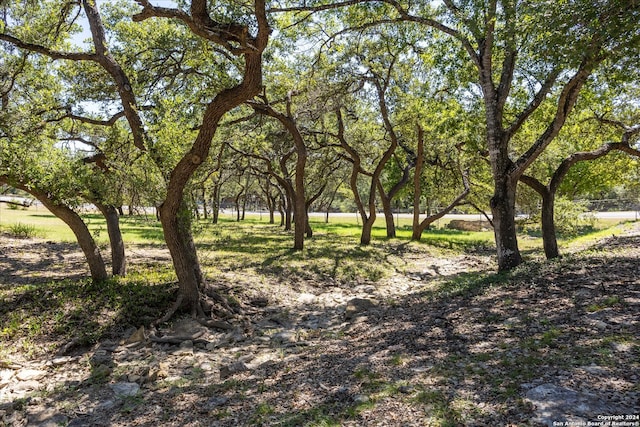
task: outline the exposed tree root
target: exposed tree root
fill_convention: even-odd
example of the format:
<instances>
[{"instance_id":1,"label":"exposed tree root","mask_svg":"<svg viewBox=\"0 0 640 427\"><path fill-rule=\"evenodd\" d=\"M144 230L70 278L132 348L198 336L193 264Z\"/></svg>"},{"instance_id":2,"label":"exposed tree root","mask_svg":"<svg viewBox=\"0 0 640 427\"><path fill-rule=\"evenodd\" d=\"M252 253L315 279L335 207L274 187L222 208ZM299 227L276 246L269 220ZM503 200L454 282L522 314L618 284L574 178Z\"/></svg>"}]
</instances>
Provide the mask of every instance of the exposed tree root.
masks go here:
<instances>
[{"instance_id":1,"label":"exposed tree root","mask_svg":"<svg viewBox=\"0 0 640 427\"><path fill-rule=\"evenodd\" d=\"M159 337L153 332L149 334L149 339L154 342L161 343L179 344L185 341L189 340L194 341L205 333L201 330L189 335L184 334L180 335L170 335Z\"/></svg>"},{"instance_id":2,"label":"exposed tree root","mask_svg":"<svg viewBox=\"0 0 640 427\"><path fill-rule=\"evenodd\" d=\"M204 326L211 328L226 330L233 330L233 325L226 320L234 318L234 319L243 314L242 308L238 305L231 306L228 302L226 297L221 294L219 290L205 283L200 286L201 294L199 303L193 305L190 309L190 313L192 318ZM152 328L168 321L175 315L177 311L184 307L184 297L178 294L178 298L165 315L153 322ZM159 337L152 335L151 340L156 342L177 343L187 340L193 340L193 337Z\"/></svg>"},{"instance_id":3,"label":"exposed tree root","mask_svg":"<svg viewBox=\"0 0 640 427\"><path fill-rule=\"evenodd\" d=\"M219 290L209 285L201 286L201 292L207 301L208 299L207 304L213 309L209 311L213 311L216 307L219 312L218 314L219 316L226 312L228 315L223 317L229 317L235 314L242 314L242 310L238 307L234 308L229 305L227 298L222 295ZM216 305L221 307L217 308Z\"/></svg>"},{"instance_id":4,"label":"exposed tree root","mask_svg":"<svg viewBox=\"0 0 640 427\"><path fill-rule=\"evenodd\" d=\"M159 319L158 319L152 323L152 326L156 326L165 322L169 320L182 305L183 301L183 297L182 295L178 295L178 297L176 301L164 316Z\"/></svg>"},{"instance_id":5,"label":"exposed tree root","mask_svg":"<svg viewBox=\"0 0 640 427\"><path fill-rule=\"evenodd\" d=\"M226 330L230 330L234 328L233 327L232 325L226 322L205 318L196 318L197 321L201 324L208 327L213 328Z\"/></svg>"}]
</instances>

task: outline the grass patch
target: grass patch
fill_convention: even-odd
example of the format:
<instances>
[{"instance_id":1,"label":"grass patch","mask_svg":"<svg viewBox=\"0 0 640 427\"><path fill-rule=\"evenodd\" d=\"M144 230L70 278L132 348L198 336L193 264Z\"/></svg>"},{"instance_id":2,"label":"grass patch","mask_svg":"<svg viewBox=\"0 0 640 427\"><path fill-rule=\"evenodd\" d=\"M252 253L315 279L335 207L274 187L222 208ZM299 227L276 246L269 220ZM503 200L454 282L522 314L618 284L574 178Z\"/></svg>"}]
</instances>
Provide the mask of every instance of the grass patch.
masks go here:
<instances>
[{"instance_id":1,"label":"grass patch","mask_svg":"<svg viewBox=\"0 0 640 427\"><path fill-rule=\"evenodd\" d=\"M586 310L591 313L595 312L611 307L621 304L621 300L619 296L608 296L603 299L599 302L593 303L587 306Z\"/></svg>"},{"instance_id":2,"label":"grass patch","mask_svg":"<svg viewBox=\"0 0 640 427\"><path fill-rule=\"evenodd\" d=\"M35 226L31 224L26 224L19 222L18 223L12 224L8 226L8 231L11 236L16 238L25 239L39 237L42 235L42 231Z\"/></svg>"},{"instance_id":3,"label":"grass patch","mask_svg":"<svg viewBox=\"0 0 640 427\"><path fill-rule=\"evenodd\" d=\"M19 350L29 356L34 357L54 350L67 343L72 342L79 347L91 346L102 339L113 337L120 337L124 329L133 326L147 325L170 306L175 294L175 284L156 284L152 285L127 279L113 279L99 284L94 284L88 280L79 282L67 280L38 285L13 286L9 285L0 285L0 346L6 348L17 346Z\"/></svg>"}]
</instances>

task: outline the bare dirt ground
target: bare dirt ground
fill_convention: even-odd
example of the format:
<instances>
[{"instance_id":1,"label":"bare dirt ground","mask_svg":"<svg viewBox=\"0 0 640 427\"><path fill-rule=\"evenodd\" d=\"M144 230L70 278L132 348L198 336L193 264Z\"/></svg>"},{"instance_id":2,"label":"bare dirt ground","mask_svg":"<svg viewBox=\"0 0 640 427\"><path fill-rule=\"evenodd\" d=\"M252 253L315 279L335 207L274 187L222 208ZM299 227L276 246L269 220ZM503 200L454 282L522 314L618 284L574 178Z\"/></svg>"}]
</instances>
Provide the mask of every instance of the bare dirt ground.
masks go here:
<instances>
[{"instance_id":1,"label":"bare dirt ground","mask_svg":"<svg viewBox=\"0 0 640 427\"><path fill-rule=\"evenodd\" d=\"M575 424L621 415L634 422L640 411L640 223L630 230L556 262L531 262L508 274L491 274L494 264L490 254L430 255L411 247L403 247L390 254L402 268L380 281L343 283L266 278L254 270L223 272L212 280L229 285L243 310L233 331L206 329L189 319L178 318L151 334L139 325L87 348L53 352L31 358L5 347L0 355L0 426L241 426L245 425L444 426L490 426L551 425L555 421ZM86 276L81 256L73 246L39 241L0 239L0 283L7 285ZM132 248L131 264L148 262L149 256L159 265L170 261L166 252L157 248Z\"/></svg>"}]
</instances>

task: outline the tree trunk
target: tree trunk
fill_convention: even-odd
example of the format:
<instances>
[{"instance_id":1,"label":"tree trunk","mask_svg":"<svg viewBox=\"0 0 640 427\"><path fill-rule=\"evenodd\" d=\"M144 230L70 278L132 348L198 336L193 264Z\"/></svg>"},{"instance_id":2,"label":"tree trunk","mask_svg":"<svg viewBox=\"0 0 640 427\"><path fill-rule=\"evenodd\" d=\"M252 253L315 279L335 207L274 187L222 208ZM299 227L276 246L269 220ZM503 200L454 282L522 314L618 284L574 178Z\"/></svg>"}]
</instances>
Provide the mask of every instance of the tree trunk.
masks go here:
<instances>
[{"instance_id":1,"label":"tree trunk","mask_svg":"<svg viewBox=\"0 0 640 427\"><path fill-rule=\"evenodd\" d=\"M216 182L214 185L212 193L212 223L217 224L219 220L220 202L220 184Z\"/></svg>"},{"instance_id":2,"label":"tree trunk","mask_svg":"<svg viewBox=\"0 0 640 427\"><path fill-rule=\"evenodd\" d=\"M396 226L393 219L392 202L394 198L403 187L409 182L410 174L410 170L415 167L416 159L414 154L414 157L410 163L403 168L403 176L396 182L388 193L386 193L379 178L378 180L378 192L382 201L383 208L383 212L385 216L387 235L388 238L392 238L396 237Z\"/></svg>"},{"instance_id":3,"label":"tree trunk","mask_svg":"<svg viewBox=\"0 0 640 427\"><path fill-rule=\"evenodd\" d=\"M110 242L112 265L112 274L115 276L126 276L126 263L125 248L119 223L119 215L117 209L113 206L94 202L95 206L101 211L105 218Z\"/></svg>"},{"instance_id":4,"label":"tree trunk","mask_svg":"<svg viewBox=\"0 0 640 427\"><path fill-rule=\"evenodd\" d=\"M285 216L286 216L284 207L281 199L278 204L278 209L280 217L280 227L285 226ZM286 231L286 226L285 229Z\"/></svg>"},{"instance_id":5,"label":"tree trunk","mask_svg":"<svg viewBox=\"0 0 640 427\"><path fill-rule=\"evenodd\" d=\"M193 208L193 213L196 220L199 221L200 219L200 214L197 196L196 190L191 191L191 196Z\"/></svg>"},{"instance_id":6,"label":"tree trunk","mask_svg":"<svg viewBox=\"0 0 640 427\"><path fill-rule=\"evenodd\" d=\"M297 188L295 200L294 213L295 218L294 235L294 250L302 250L304 245L305 232L307 231L308 223L307 219L304 195L304 189ZM297 176L295 181L298 181Z\"/></svg>"},{"instance_id":7,"label":"tree trunk","mask_svg":"<svg viewBox=\"0 0 640 427\"><path fill-rule=\"evenodd\" d=\"M27 192L36 198L52 213L59 218L69 226L74 234L85 256L90 272L93 281L97 283L104 281L108 278L107 270L99 249L86 225L78 214L67 206L61 205L55 202L48 197L47 192L36 189L32 187L13 182L8 178L0 176L0 182L2 182Z\"/></svg>"},{"instance_id":8,"label":"tree trunk","mask_svg":"<svg viewBox=\"0 0 640 427\"><path fill-rule=\"evenodd\" d=\"M427 211L427 217L421 221L419 217L420 213L421 183L421 179L422 169L424 165L424 136L422 128L418 126L418 149L415 161L414 190L412 236L412 240L416 241L420 240L423 232L434 222L441 218L452 210L462 202L470 192L470 183L468 177L468 171L462 171L462 178L464 189L450 204L439 212L432 215L430 210Z\"/></svg>"},{"instance_id":9,"label":"tree trunk","mask_svg":"<svg viewBox=\"0 0 640 427\"><path fill-rule=\"evenodd\" d=\"M276 201L276 197L272 197L271 195L267 195L267 200L268 200L267 204L269 212L269 224L275 224L275 217Z\"/></svg>"},{"instance_id":10,"label":"tree trunk","mask_svg":"<svg viewBox=\"0 0 640 427\"><path fill-rule=\"evenodd\" d=\"M291 198L287 193L285 200L284 211L285 209L285 226L283 230L288 231L292 230L293 217L293 213L292 202Z\"/></svg>"},{"instance_id":11,"label":"tree trunk","mask_svg":"<svg viewBox=\"0 0 640 427\"><path fill-rule=\"evenodd\" d=\"M414 190L413 205L412 232L412 240L419 241L425 228L420 227L420 204L422 188L421 187L421 176L424 163L424 132L421 126L417 125L417 130L418 135L417 144L417 152L415 160L415 167L413 183Z\"/></svg>"},{"instance_id":12,"label":"tree trunk","mask_svg":"<svg viewBox=\"0 0 640 427\"><path fill-rule=\"evenodd\" d=\"M307 238L312 238L313 236L313 231L311 226L310 225L308 212L305 211L305 223L306 221L305 229L305 233Z\"/></svg>"},{"instance_id":13,"label":"tree trunk","mask_svg":"<svg viewBox=\"0 0 640 427\"><path fill-rule=\"evenodd\" d=\"M380 198L382 202L383 212L385 219L386 228L386 232L387 238L396 238L396 228L394 220L392 207L391 200L385 193L383 188L380 182L378 185Z\"/></svg>"},{"instance_id":14,"label":"tree trunk","mask_svg":"<svg viewBox=\"0 0 640 427\"><path fill-rule=\"evenodd\" d=\"M560 256L557 242L554 215L555 194L551 192L547 192L542 198L542 209L541 214L542 234L544 251L547 259L552 259Z\"/></svg>"},{"instance_id":15,"label":"tree trunk","mask_svg":"<svg viewBox=\"0 0 640 427\"><path fill-rule=\"evenodd\" d=\"M376 218L376 214L373 210L365 220L363 216L363 223L360 241L361 245L369 245L371 242L371 236L373 224L375 223Z\"/></svg>"},{"instance_id":16,"label":"tree trunk","mask_svg":"<svg viewBox=\"0 0 640 427\"><path fill-rule=\"evenodd\" d=\"M523 261L518 247L515 217L515 208L516 186L507 176L494 176L494 194L490 201L493 219L495 241L497 248L498 267L500 271L509 270L519 265Z\"/></svg>"},{"instance_id":17,"label":"tree trunk","mask_svg":"<svg viewBox=\"0 0 640 427\"><path fill-rule=\"evenodd\" d=\"M234 203L236 211L236 220L238 223L241 219L240 206L240 199L244 191L244 188L242 188L242 190L236 195L234 199Z\"/></svg>"},{"instance_id":18,"label":"tree trunk","mask_svg":"<svg viewBox=\"0 0 640 427\"><path fill-rule=\"evenodd\" d=\"M203 218L205 221L208 220L208 210L207 205L206 190L204 184L201 189L202 191L203 211Z\"/></svg>"},{"instance_id":19,"label":"tree trunk","mask_svg":"<svg viewBox=\"0 0 640 427\"><path fill-rule=\"evenodd\" d=\"M43 202L43 204L57 216L63 220L72 230L75 235L80 246L87 260L90 270L91 276L94 282L102 282L108 278L105 264L99 249L86 225L77 213L68 208L63 206L47 204Z\"/></svg>"},{"instance_id":20,"label":"tree trunk","mask_svg":"<svg viewBox=\"0 0 640 427\"><path fill-rule=\"evenodd\" d=\"M183 200L177 215L167 211L164 202L159 209L165 240L171 255L179 286L179 305L190 309L193 316L202 316L200 302L200 286L204 283L197 254L190 227L190 212Z\"/></svg>"}]
</instances>

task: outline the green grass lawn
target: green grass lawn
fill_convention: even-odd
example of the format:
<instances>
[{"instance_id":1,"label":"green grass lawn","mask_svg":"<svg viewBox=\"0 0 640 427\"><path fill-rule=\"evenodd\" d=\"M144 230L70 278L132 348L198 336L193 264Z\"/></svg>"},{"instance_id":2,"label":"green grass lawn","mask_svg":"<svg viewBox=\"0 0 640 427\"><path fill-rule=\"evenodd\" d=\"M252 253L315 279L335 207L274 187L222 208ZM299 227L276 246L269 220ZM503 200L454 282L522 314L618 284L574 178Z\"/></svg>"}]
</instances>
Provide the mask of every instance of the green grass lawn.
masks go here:
<instances>
[{"instance_id":1,"label":"green grass lawn","mask_svg":"<svg viewBox=\"0 0 640 427\"><path fill-rule=\"evenodd\" d=\"M268 224L268 214L247 214L245 221L237 222L233 213L222 213L218 226L202 219L194 225L197 244L206 246L225 240L234 240L239 245L259 246L258 251L276 251L275 245L282 250L290 248L292 237L287 233L283 233L279 225ZM4 204L0 204L0 231L8 232L20 225L29 225L33 236L59 242L75 242L75 237L69 227L42 206L34 206L27 209L11 208ZM471 232L447 229L448 220L439 220L432 229L426 230L423 234L422 243L446 249L490 249L494 247L493 231ZM163 244L163 237L160 225L153 215L125 216L121 218L121 227L125 243L137 243ZM310 221L316 238L323 236L342 236L349 243L357 244L361 233L361 222L356 215L330 217L328 224L323 217L312 217ZM583 243L612 234L608 229L617 225L623 220L608 219L597 221L593 229L586 231L578 236L560 236L559 245L565 248L570 245ZM83 218L99 244L104 245L108 243L108 238L105 219L98 213L84 213ZM535 251L542 248L542 242L538 232L521 233L519 244L523 251ZM411 220L407 218L399 218L397 226L397 239L409 241L411 235ZM387 240L383 216L378 216L372 231L373 241ZM280 219L276 215L276 223Z\"/></svg>"},{"instance_id":2,"label":"green grass lawn","mask_svg":"<svg viewBox=\"0 0 640 427\"><path fill-rule=\"evenodd\" d=\"M11 209L4 204L0 203L0 231L10 232L12 228L19 224L33 226L33 236L59 242L75 242L76 238L71 230L64 222L53 215L45 208L41 206L33 206L27 209ZM163 234L159 224L153 216L137 216L133 217L123 217L121 221L121 228L125 242L136 243L162 243ZM87 213L82 215L85 222L99 244L108 244L108 237L105 220L102 215L95 213Z\"/></svg>"}]
</instances>

